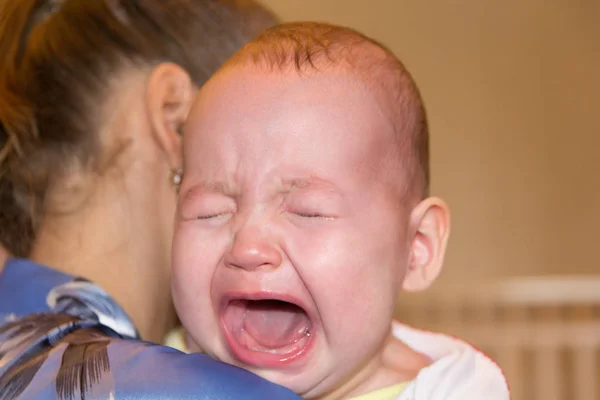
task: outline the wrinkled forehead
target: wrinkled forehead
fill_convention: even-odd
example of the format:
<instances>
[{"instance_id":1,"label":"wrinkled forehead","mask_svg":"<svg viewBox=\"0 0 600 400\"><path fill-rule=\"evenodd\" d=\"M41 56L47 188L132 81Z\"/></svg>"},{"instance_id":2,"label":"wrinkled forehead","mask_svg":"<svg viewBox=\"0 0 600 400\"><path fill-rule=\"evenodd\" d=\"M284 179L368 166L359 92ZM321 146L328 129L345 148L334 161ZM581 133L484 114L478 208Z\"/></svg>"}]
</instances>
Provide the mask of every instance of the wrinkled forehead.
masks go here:
<instances>
[{"instance_id":1,"label":"wrinkled forehead","mask_svg":"<svg viewBox=\"0 0 600 400\"><path fill-rule=\"evenodd\" d=\"M392 126L373 94L353 75L337 71L301 75L296 72L270 72L245 66L231 68L221 72L202 89L190 113L184 137L184 147L186 176L194 168L199 168L202 164L218 162L214 156L224 153L226 158L236 157L249 163L258 163L275 159L274 152L279 153L281 159L314 164L325 164L329 161L368 162L386 157L393 145L394 135Z\"/></svg>"}]
</instances>

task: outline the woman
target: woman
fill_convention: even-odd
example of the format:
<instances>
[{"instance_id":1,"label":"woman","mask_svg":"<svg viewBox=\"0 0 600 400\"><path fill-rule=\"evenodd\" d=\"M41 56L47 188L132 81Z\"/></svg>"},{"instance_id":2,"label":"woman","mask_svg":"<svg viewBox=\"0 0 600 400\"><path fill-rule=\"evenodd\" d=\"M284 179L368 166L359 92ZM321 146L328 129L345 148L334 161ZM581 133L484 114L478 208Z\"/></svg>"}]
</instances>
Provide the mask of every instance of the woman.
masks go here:
<instances>
[{"instance_id":1,"label":"woman","mask_svg":"<svg viewBox=\"0 0 600 400\"><path fill-rule=\"evenodd\" d=\"M145 340L160 341L174 322L169 289L170 244L177 183L180 178L180 130L196 91L220 64L261 29L275 22L271 15L247 0L21 0L0 2L0 127L0 240L11 255L28 259L9 259L0 276L0 399L9 398L236 398L296 398L292 394L253 375L199 355L186 355L164 347L138 341L139 333Z\"/></svg>"},{"instance_id":2,"label":"woman","mask_svg":"<svg viewBox=\"0 0 600 400\"><path fill-rule=\"evenodd\" d=\"M4 126L5 140L0 157L0 241L12 255L24 257L70 274L88 278L103 287L131 316L144 339L160 342L174 321L169 289L170 246L176 193L174 184L180 165L180 139L178 134L196 90L229 56L261 30L276 22L272 16L254 3L246 1L155 0L145 1L107 0L21 0L4 2L0 30L0 54L4 55L0 68L0 122Z\"/></svg>"}]
</instances>

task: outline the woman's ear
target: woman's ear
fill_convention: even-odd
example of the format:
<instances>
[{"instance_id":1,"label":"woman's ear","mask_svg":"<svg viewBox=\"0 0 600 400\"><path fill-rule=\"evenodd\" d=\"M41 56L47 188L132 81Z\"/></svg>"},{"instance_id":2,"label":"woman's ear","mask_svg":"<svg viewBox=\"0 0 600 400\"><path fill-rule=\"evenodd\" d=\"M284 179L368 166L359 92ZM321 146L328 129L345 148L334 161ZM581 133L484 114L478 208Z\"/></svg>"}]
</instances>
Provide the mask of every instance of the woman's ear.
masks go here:
<instances>
[{"instance_id":1,"label":"woman's ear","mask_svg":"<svg viewBox=\"0 0 600 400\"><path fill-rule=\"evenodd\" d=\"M450 229L450 217L448 207L444 201L438 198L432 197L424 200L415 207L411 214L410 220L413 236L411 241L409 265L403 283L403 290L414 292L424 290L433 283L441 271L443 265Z\"/></svg>"},{"instance_id":2,"label":"woman's ear","mask_svg":"<svg viewBox=\"0 0 600 400\"><path fill-rule=\"evenodd\" d=\"M197 90L188 73L176 64L168 63L163 63L156 66L148 78L146 90L146 105L154 138L165 156L171 170L181 169L182 161L182 140L181 136L182 128L190 111Z\"/></svg>"}]
</instances>

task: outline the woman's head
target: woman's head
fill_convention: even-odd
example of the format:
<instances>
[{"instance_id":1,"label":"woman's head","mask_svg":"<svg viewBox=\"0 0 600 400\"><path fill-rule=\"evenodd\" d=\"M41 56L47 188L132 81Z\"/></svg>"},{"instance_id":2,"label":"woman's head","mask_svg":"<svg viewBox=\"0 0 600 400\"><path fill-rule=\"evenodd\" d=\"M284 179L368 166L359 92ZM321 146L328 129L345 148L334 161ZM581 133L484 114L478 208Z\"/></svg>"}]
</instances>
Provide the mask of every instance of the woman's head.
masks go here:
<instances>
[{"instance_id":1,"label":"woman's head","mask_svg":"<svg viewBox=\"0 0 600 400\"><path fill-rule=\"evenodd\" d=\"M134 314L150 300L167 303L168 274L172 222L176 201L172 175L180 166L180 127L187 115L194 93L229 56L265 28L277 22L271 14L250 0L0 0L0 129L0 243L13 255L30 256L58 267L67 253L74 264L93 264L101 261L74 257L76 250L102 259L104 263L91 274L76 272L106 285L121 279L126 283L112 292L122 304L134 292L136 305L126 310ZM108 273L114 253L130 252L126 271ZM144 266L134 270L132 263Z\"/></svg>"},{"instance_id":2,"label":"woman's head","mask_svg":"<svg viewBox=\"0 0 600 400\"><path fill-rule=\"evenodd\" d=\"M169 62L187 74L193 86L198 87L236 50L261 30L274 22L270 14L249 1L169 0L20 0L0 2L0 54L4 55L0 69L0 123L4 142L0 156L0 210L1 242L14 254L23 256L29 253L44 212L52 212L50 195L53 187L59 187L61 179L74 170L101 174L131 143L133 132L122 132L122 137L103 137L107 123L116 119L115 101L120 92L130 89L137 77L149 76L157 66ZM164 110L169 114L166 129L177 129L185 107L180 104L168 104L164 107L183 108L179 110ZM183 92L162 94L176 98L186 90L185 76L176 76L165 89ZM160 144L168 154L170 136L168 131ZM179 70L173 68L166 72L168 81ZM172 156L167 154L166 163L176 163ZM61 200L75 201L60 194Z\"/></svg>"}]
</instances>

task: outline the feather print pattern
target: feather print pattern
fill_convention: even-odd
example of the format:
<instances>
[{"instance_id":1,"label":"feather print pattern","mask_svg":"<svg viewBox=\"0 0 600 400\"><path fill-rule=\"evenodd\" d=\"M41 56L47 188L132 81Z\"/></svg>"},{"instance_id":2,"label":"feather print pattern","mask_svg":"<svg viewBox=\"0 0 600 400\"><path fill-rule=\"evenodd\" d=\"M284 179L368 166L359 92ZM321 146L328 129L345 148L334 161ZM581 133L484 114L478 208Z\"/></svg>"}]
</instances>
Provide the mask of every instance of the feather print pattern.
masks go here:
<instances>
[{"instance_id":1,"label":"feather print pattern","mask_svg":"<svg viewBox=\"0 0 600 400\"><path fill-rule=\"evenodd\" d=\"M42 353L25 361L16 364L0 377L0 388L3 388L0 392L0 400L9 400L18 399L23 392L29 385L38 371L47 359L47 352Z\"/></svg>"},{"instance_id":2,"label":"feather print pattern","mask_svg":"<svg viewBox=\"0 0 600 400\"><path fill-rule=\"evenodd\" d=\"M137 333L131 321L117 304L100 288L86 281L75 280L52 289L47 297L48 305L53 312L28 315L0 327L0 400L10 400L19 398L45 363L52 352L64 349L59 367L56 373L56 399L61 400L70 400L114 397L114 380L111 374L108 352L111 337L137 337Z\"/></svg>"},{"instance_id":3,"label":"feather print pattern","mask_svg":"<svg viewBox=\"0 0 600 400\"><path fill-rule=\"evenodd\" d=\"M107 348L109 341L104 337L99 337L95 334L83 331L79 331L74 334L74 341L70 342L63 355L61 365L56 380L56 392L58 400L73 400L90 398L92 393L108 398L113 389L109 383L110 366Z\"/></svg>"}]
</instances>

